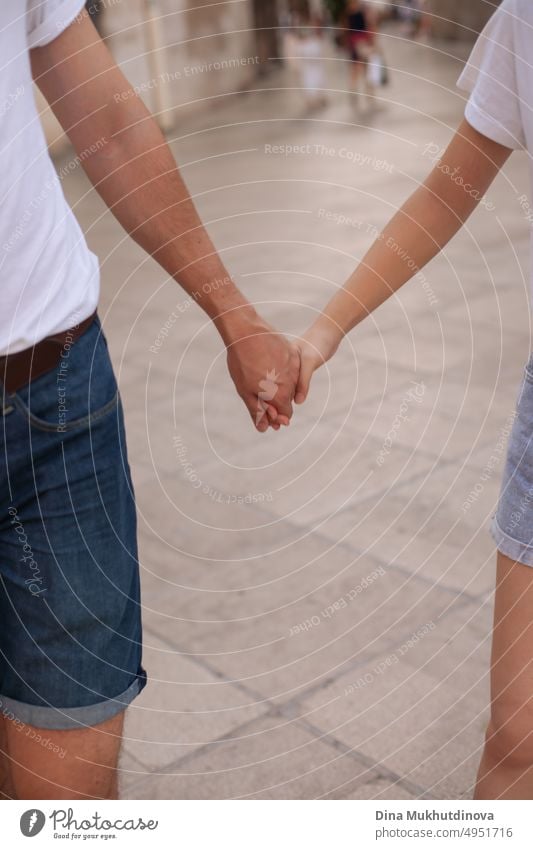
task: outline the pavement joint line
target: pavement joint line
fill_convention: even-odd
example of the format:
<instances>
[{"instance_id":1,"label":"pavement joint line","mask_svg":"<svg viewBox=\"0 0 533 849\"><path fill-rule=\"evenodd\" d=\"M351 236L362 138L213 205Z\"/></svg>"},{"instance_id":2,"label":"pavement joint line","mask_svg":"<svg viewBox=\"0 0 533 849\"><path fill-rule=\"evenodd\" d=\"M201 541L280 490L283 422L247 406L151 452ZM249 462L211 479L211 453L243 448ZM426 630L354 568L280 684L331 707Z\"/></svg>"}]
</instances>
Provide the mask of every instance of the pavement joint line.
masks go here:
<instances>
[{"instance_id":1,"label":"pavement joint line","mask_svg":"<svg viewBox=\"0 0 533 849\"><path fill-rule=\"evenodd\" d=\"M285 702L281 703L283 706L291 709L300 705L310 697L321 690L326 688L345 675L351 673L355 673L373 661L392 651L412 636L412 629L399 637L391 638L385 647L381 648L359 660L345 660L344 669L337 674L332 674L320 682L313 684L301 693ZM466 600L454 607L453 612L469 606L472 603ZM450 606L448 610L438 621L441 622L451 615L452 609Z\"/></svg>"},{"instance_id":2,"label":"pavement joint line","mask_svg":"<svg viewBox=\"0 0 533 849\"><path fill-rule=\"evenodd\" d=\"M224 734L207 743L203 743L188 753L180 756L159 769L150 770L141 778L130 783L129 787L136 787L148 781L152 776L170 776L175 774L173 770L211 750L219 744L230 741L256 722L269 716L270 712L268 709L264 713L254 717L233 728Z\"/></svg>"},{"instance_id":3,"label":"pavement joint line","mask_svg":"<svg viewBox=\"0 0 533 849\"><path fill-rule=\"evenodd\" d=\"M233 687L254 700L254 703L261 702L267 706L266 714L271 708L277 706L268 698L262 696L252 688L242 682L230 680L225 673L206 660L204 655L190 655L184 652L180 649L169 639L163 636L150 626L146 626L143 630L151 635L179 654L183 654L187 659L209 673L220 681Z\"/></svg>"},{"instance_id":4,"label":"pavement joint line","mask_svg":"<svg viewBox=\"0 0 533 849\"><path fill-rule=\"evenodd\" d=\"M227 684L253 699L255 703L259 702L269 706L269 709L277 710L279 704L264 696L249 685L236 680L228 679L227 674L206 660L204 655L190 655L180 649L169 639L150 626L145 626L143 630L176 652L182 655L220 681ZM412 635L412 628L400 637L395 636L388 641L387 646L376 651L360 660L347 660L341 665L338 674L330 674L327 678L315 683L295 696L280 704L291 709L299 705L311 695L328 686L339 678L350 672L354 672L383 655L383 653L392 650ZM472 602L466 598L452 607L448 605L447 612L438 620L441 622L458 610L468 607Z\"/></svg>"},{"instance_id":5,"label":"pavement joint line","mask_svg":"<svg viewBox=\"0 0 533 849\"><path fill-rule=\"evenodd\" d=\"M125 735L122 742L122 746L119 753L119 765L118 769L119 773L119 781L121 773L127 775L131 770L124 769L121 765L121 759L126 755L134 761L134 765L139 767L144 770L147 770L146 764L142 762L142 760L128 748L128 739Z\"/></svg>"},{"instance_id":6,"label":"pavement joint line","mask_svg":"<svg viewBox=\"0 0 533 849\"><path fill-rule=\"evenodd\" d=\"M335 550L348 551L353 557L351 565L366 556L370 561L389 570L393 570L433 588L439 589L453 596L466 596L471 602L479 601L484 593L473 594L458 588L436 582L420 571L414 572L408 567L396 562L392 563L376 554L349 544L344 540L336 542L321 530L316 530L312 533L329 545L330 549L328 553ZM296 530L303 530L303 526L301 526L286 519L284 521ZM265 509L262 514L267 514L270 519L275 515ZM339 515L345 511L343 510L334 515Z\"/></svg>"},{"instance_id":7,"label":"pavement joint line","mask_svg":"<svg viewBox=\"0 0 533 849\"><path fill-rule=\"evenodd\" d=\"M420 798L434 800L435 796L416 783L404 777L360 751L348 746L337 738L322 732L311 723L306 720L302 720L297 722L309 732L316 735L317 731L322 734L320 738L324 743L354 759L371 771L378 777L392 781L400 786L412 795Z\"/></svg>"}]
</instances>

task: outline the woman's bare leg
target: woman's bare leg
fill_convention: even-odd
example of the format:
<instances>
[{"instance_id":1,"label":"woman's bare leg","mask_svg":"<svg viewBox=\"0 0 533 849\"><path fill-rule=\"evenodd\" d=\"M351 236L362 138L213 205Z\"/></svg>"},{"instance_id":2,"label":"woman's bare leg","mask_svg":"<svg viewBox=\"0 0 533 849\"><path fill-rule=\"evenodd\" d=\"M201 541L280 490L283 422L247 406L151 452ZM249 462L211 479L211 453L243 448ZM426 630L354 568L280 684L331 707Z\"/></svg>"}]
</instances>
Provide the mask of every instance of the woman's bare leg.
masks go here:
<instances>
[{"instance_id":1,"label":"woman's bare leg","mask_svg":"<svg viewBox=\"0 0 533 849\"><path fill-rule=\"evenodd\" d=\"M533 568L513 561L499 552L498 557L491 673L491 717L486 736L485 748L479 769L475 799L533 799Z\"/></svg>"}]
</instances>

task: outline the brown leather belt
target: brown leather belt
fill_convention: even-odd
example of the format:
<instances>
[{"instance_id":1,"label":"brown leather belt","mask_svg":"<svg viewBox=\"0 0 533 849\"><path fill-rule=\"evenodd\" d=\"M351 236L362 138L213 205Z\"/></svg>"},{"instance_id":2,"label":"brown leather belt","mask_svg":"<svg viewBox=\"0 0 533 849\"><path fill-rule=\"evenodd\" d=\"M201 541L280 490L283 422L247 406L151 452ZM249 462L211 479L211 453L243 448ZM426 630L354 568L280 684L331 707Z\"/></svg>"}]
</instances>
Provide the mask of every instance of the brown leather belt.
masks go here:
<instances>
[{"instance_id":1,"label":"brown leather belt","mask_svg":"<svg viewBox=\"0 0 533 849\"><path fill-rule=\"evenodd\" d=\"M13 394L38 377L56 368L60 361L62 352L66 346L74 343L90 327L96 316L96 311L90 316L69 330L47 337L32 347L19 352L0 357L0 382L3 382L7 394Z\"/></svg>"}]
</instances>

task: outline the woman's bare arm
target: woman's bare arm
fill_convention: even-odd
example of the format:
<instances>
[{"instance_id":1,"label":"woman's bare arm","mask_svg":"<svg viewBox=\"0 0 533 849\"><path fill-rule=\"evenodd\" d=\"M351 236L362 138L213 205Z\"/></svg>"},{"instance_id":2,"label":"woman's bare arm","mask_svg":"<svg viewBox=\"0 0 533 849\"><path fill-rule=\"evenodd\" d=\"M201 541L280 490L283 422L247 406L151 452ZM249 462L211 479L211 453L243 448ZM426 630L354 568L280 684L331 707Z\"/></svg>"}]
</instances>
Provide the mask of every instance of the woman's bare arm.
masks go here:
<instances>
[{"instance_id":1,"label":"woman's bare arm","mask_svg":"<svg viewBox=\"0 0 533 849\"><path fill-rule=\"evenodd\" d=\"M477 206L512 150L489 139L476 130L464 119L447 149L426 180L409 198L389 222L343 287L329 302L320 316L300 342L302 365L296 400L300 404L305 400L313 372L333 355L343 337L437 255L459 230Z\"/></svg>"}]
</instances>

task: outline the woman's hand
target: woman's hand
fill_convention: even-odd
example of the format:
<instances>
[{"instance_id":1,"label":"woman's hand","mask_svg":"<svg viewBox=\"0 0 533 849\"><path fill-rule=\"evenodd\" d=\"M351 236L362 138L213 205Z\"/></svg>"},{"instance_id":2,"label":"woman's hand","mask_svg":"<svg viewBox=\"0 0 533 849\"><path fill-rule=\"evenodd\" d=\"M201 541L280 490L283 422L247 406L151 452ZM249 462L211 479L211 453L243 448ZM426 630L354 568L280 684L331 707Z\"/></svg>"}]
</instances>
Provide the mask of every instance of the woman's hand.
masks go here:
<instances>
[{"instance_id":1,"label":"woman's hand","mask_svg":"<svg viewBox=\"0 0 533 849\"><path fill-rule=\"evenodd\" d=\"M328 317L320 316L317 320L306 332L303 336L298 339L294 343L300 354L300 373L294 399L296 404L302 404L307 398L310 382L315 370L326 363L336 351L343 336L342 332Z\"/></svg>"}]
</instances>

